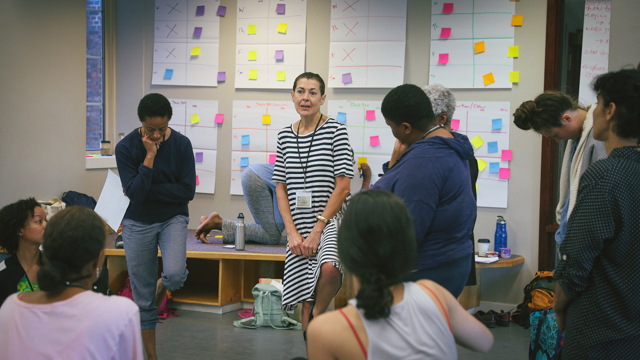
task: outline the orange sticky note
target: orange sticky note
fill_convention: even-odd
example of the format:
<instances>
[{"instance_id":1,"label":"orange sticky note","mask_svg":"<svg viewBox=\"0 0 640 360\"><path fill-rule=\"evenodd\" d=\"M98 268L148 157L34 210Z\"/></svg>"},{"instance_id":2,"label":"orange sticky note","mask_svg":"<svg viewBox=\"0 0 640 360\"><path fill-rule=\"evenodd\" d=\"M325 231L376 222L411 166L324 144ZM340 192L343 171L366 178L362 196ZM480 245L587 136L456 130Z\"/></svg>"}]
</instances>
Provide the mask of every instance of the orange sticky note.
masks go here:
<instances>
[{"instance_id":1,"label":"orange sticky note","mask_svg":"<svg viewBox=\"0 0 640 360\"><path fill-rule=\"evenodd\" d=\"M512 17L512 21L511 25L514 26L522 26L523 24L523 15L513 15Z\"/></svg>"},{"instance_id":2,"label":"orange sticky note","mask_svg":"<svg viewBox=\"0 0 640 360\"><path fill-rule=\"evenodd\" d=\"M475 53L485 52L485 42L483 41L481 41L474 44Z\"/></svg>"},{"instance_id":3,"label":"orange sticky note","mask_svg":"<svg viewBox=\"0 0 640 360\"><path fill-rule=\"evenodd\" d=\"M271 124L271 115L263 115L262 120L262 124L269 125L267 124Z\"/></svg>"},{"instance_id":4,"label":"orange sticky note","mask_svg":"<svg viewBox=\"0 0 640 360\"><path fill-rule=\"evenodd\" d=\"M495 81L493 74L494 73L489 73L483 76L484 84L486 86L487 86L494 83Z\"/></svg>"}]
</instances>

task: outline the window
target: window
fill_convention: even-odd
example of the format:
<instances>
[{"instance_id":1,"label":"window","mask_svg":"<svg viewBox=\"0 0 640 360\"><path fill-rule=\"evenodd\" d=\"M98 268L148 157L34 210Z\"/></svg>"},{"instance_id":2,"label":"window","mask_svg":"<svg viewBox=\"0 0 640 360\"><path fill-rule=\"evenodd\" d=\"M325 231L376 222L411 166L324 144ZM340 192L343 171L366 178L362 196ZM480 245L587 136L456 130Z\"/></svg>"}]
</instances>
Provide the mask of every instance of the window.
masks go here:
<instances>
[{"instance_id":1,"label":"window","mask_svg":"<svg viewBox=\"0 0 640 360\"><path fill-rule=\"evenodd\" d=\"M103 0L87 0L86 5L86 73L87 79L86 114L86 150L99 150L101 141L105 139L105 126L104 122L105 104L105 68L104 13Z\"/></svg>"}]
</instances>

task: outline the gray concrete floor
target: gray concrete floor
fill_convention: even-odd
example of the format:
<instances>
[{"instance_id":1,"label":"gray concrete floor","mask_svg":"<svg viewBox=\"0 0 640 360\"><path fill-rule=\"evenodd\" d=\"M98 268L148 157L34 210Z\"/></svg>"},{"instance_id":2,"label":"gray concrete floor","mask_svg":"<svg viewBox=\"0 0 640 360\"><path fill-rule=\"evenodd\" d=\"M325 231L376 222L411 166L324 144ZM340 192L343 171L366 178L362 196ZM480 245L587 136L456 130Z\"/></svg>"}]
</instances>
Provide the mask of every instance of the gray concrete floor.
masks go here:
<instances>
[{"instance_id":1,"label":"gray concrete floor","mask_svg":"<svg viewBox=\"0 0 640 360\"><path fill-rule=\"evenodd\" d=\"M255 330L236 328L232 326L233 321L239 319L235 311L222 315L182 310L179 317L172 317L157 325L157 348L159 359L163 360L200 359L227 359L231 360L248 359L273 360L291 359L298 356L307 357L301 331L285 330L277 330L265 327ZM511 323L511 327L497 327L492 330L495 340L493 348L489 353L483 354L477 353L458 347L458 355L460 360L470 359L479 360L487 359L500 360L526 359L528 355L528 347L530 339L529 331Z\"/></svg>"}]
</instances>

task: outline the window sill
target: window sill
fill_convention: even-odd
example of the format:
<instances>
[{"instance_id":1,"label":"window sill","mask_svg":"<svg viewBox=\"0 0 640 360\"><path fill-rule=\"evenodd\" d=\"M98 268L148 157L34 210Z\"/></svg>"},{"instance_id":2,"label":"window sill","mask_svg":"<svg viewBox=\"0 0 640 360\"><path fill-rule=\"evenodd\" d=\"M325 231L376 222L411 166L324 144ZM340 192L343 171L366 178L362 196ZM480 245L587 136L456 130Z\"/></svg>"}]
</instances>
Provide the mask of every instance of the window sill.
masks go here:
<instances>
[{"instance_id":1,"label":"window sill","mask_svg":"<svg viewBox=\"0 0 640 360\"><path fill-rule=\"evenodd\" d=\"M115 155L107 155L109 156L87 157L86 156L85 169L100 169L113 168L117 168L117 165Z\"/></svg>"}]
</instances>

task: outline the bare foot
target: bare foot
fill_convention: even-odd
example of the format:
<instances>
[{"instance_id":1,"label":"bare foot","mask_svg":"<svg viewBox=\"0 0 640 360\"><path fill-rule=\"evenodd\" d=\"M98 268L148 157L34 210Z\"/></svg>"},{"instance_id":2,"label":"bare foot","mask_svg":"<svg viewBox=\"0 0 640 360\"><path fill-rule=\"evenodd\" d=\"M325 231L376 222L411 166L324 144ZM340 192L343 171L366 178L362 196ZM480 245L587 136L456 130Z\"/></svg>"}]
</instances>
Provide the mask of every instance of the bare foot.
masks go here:
<instances>
[{"instance_id":1,"label":"bare foot","mask_svg":"<svg viewBox=\"0 0 640 360\"><path fill-rule=\"evenodd\" d=\"M222 224L223 220L220 215L216 212L214 212L204 221L206 222L208 226L210 226L212 230L222 230Z\"/></svg>"},{"instance_id":2,"label":"bare foot","mask_svg":"<svg viewBox=\"0 0 640 360\"><path fill-rule=\"evenodd\" d=\"M205 216L201 216L200 220L200 224L203 224L208 218Z\"/></svg>"},{"instance_id":3,"label":"bare foot","mask_svg":"<svg viewBox=\"0 0 640 360\"><path fill-rule=\"evenodd\" d=\"M214 212L207 218L203 216L201 218L201 222L200 226L196 230L196 238L204 243L211 244L206 238L210 231L215 230L222 230L222 219L217 212Z\"/></svg>"}]
</instances>

